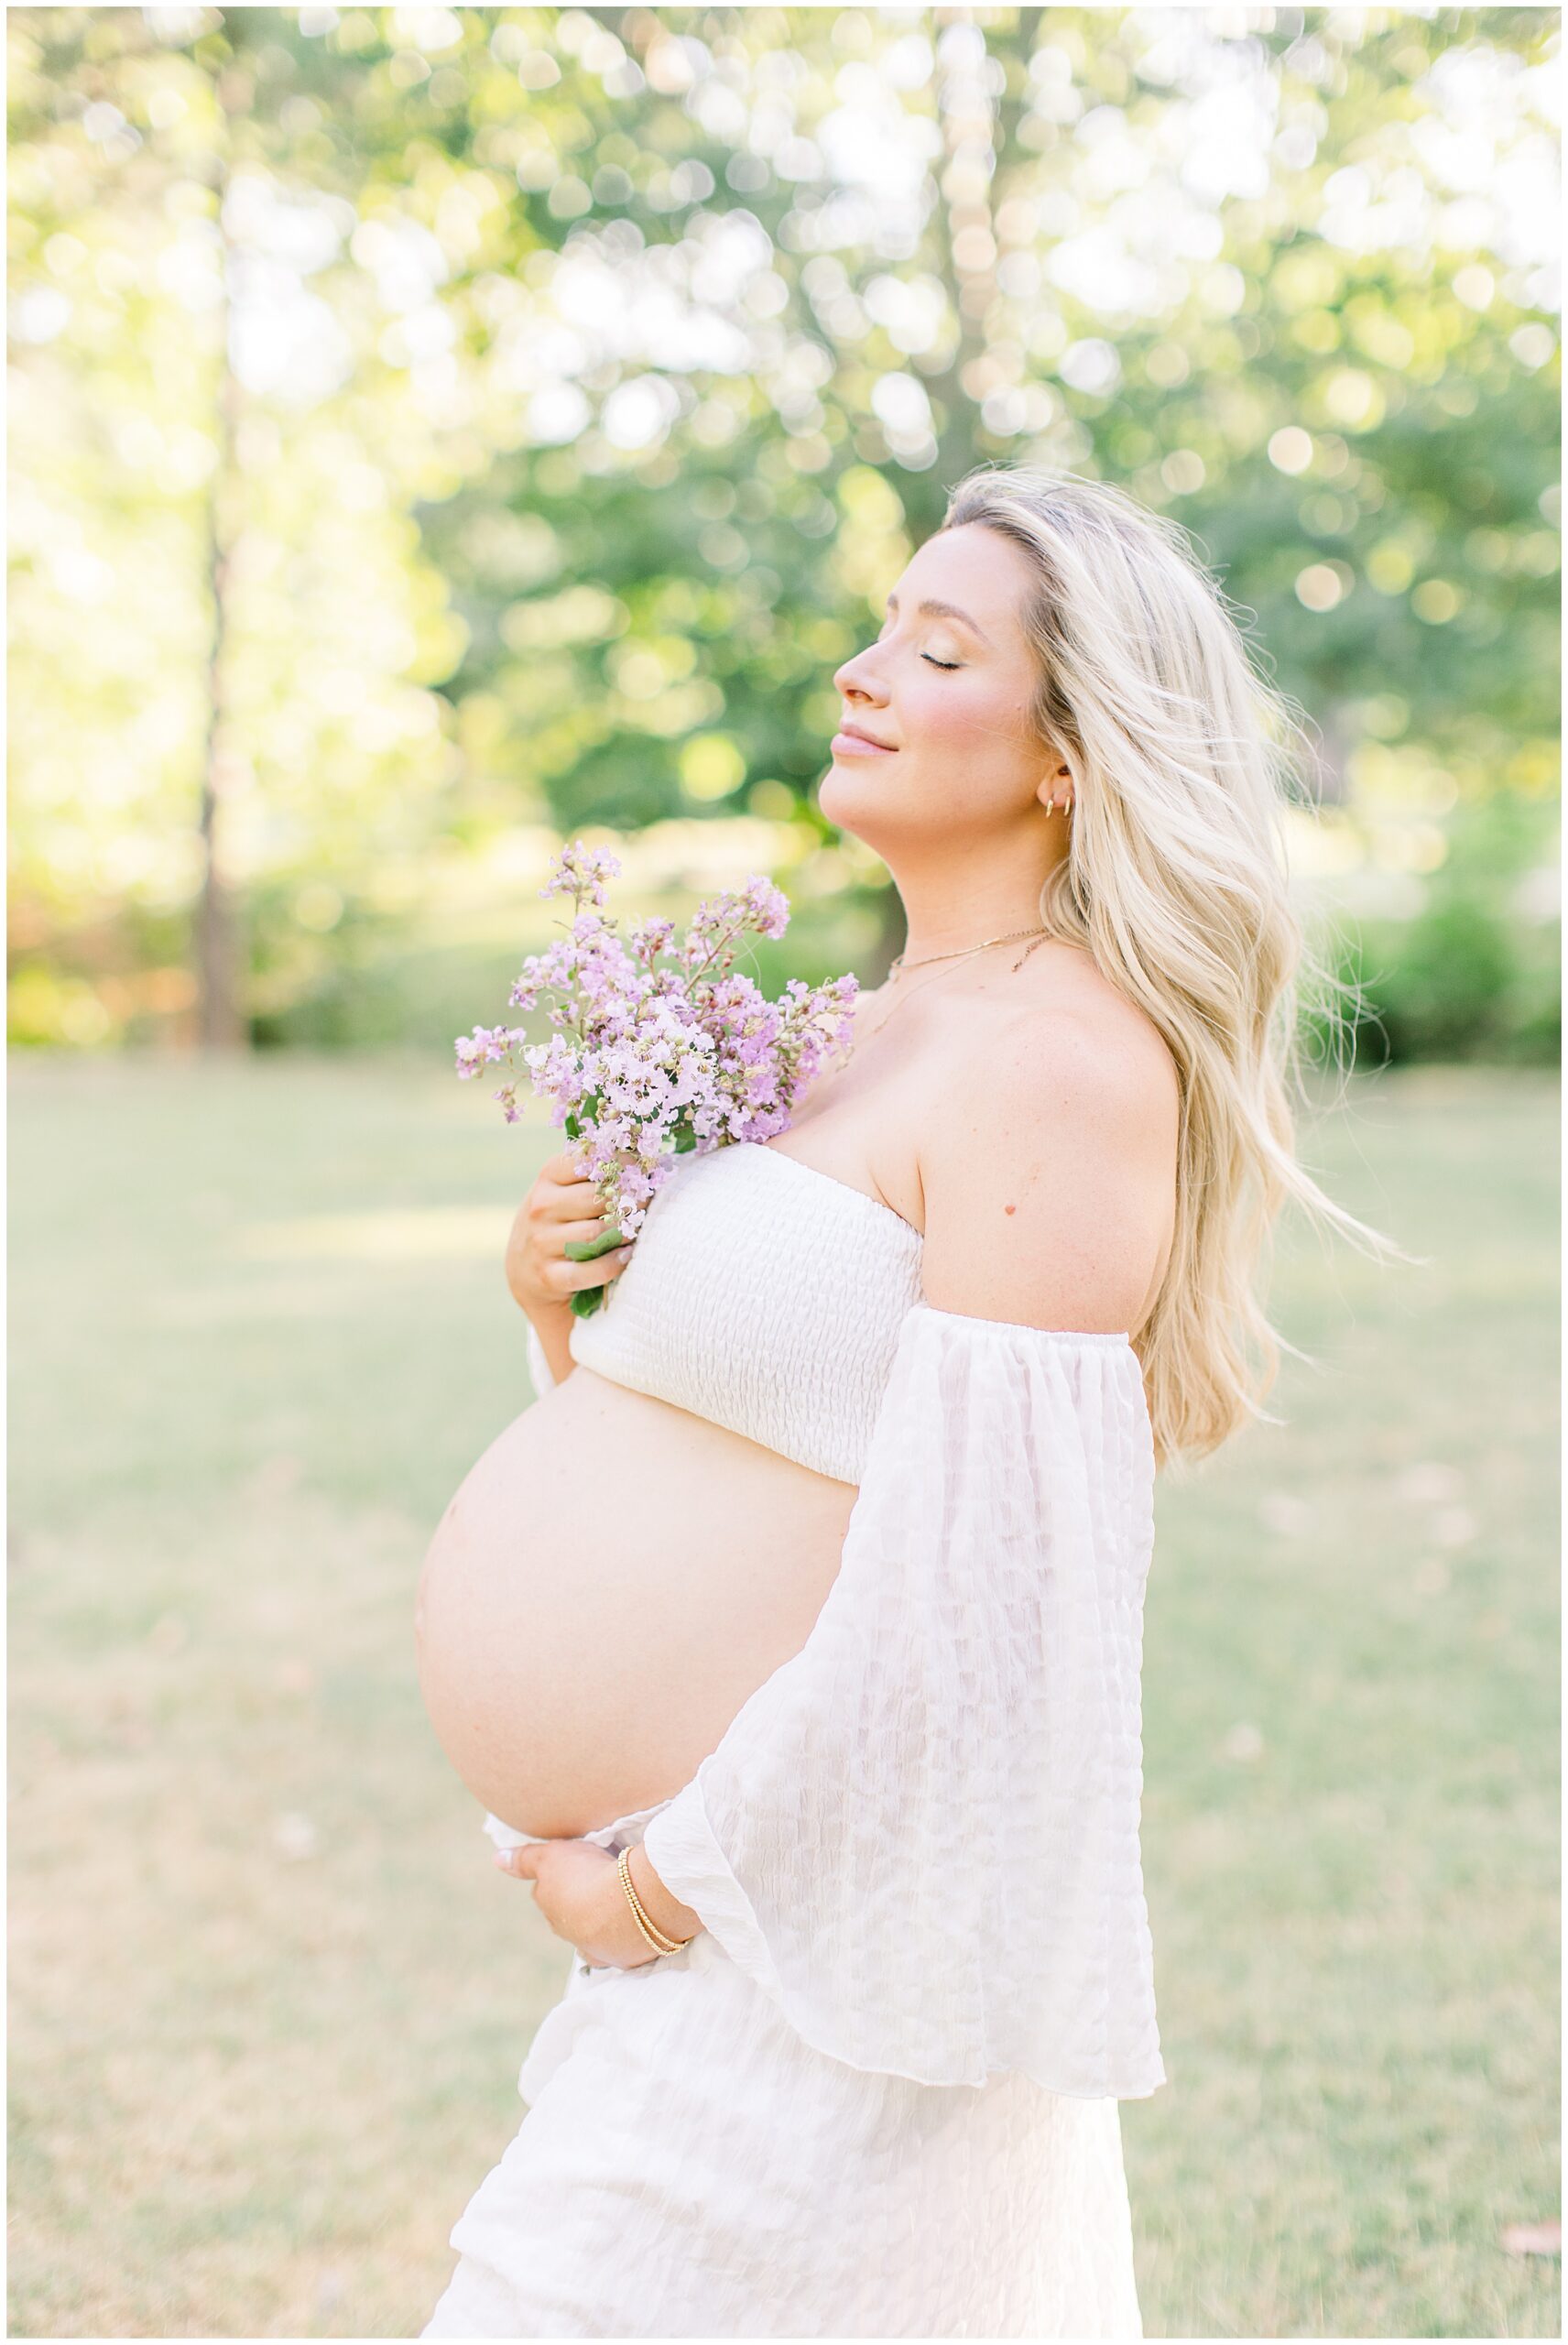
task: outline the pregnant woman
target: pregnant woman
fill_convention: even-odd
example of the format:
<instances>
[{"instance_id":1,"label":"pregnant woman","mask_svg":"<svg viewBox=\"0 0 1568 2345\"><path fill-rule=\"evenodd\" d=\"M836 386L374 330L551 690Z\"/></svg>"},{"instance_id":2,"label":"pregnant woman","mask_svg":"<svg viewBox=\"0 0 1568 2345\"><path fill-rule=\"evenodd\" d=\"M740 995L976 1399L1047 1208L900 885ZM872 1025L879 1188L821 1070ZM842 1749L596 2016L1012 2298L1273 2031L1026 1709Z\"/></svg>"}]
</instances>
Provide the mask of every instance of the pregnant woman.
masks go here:
<instances>
[{"instance_id":1,"label":"pregnant woman","mask_svg":"<svg viewBox=\"0 0 1568 2345\"><path fill-rule=\"evenodd\" d=\"M1287 1193L1373 1247L1384 1242L1324 1196L1293 1159L1288 1084L1298 932L1279 848L1281 704L1255 676L1220 594L1166 525L1104 485L1021 469L973 475L898 581L881 636L837 672L844 710L821 808L887 860L908 915L908 944L883 987L860 997L854 1051L820 1075L784 1137L684 1158L625 1254L573 1263L563 1248L604 1228L572 1150L552 1157L517 1217L507 1263L540 1398L495 1441L453 1499L428 1554L418 1608L421 1685L438 1737L550 1926L577 1950L565 1995L537 2032L518 2081L528 2113L452 2231L458 2264L423 2334L475 2337L1141 2336L1118 2109L1163 2083L1140 1856L1142 1612L1158 1465L1210 1452L1258 1409L1279 1352L1250 1284L1270 1219ZM572 1291L608 1282L599 1312L575 1318Z\"/></svg>"}]
</instances>

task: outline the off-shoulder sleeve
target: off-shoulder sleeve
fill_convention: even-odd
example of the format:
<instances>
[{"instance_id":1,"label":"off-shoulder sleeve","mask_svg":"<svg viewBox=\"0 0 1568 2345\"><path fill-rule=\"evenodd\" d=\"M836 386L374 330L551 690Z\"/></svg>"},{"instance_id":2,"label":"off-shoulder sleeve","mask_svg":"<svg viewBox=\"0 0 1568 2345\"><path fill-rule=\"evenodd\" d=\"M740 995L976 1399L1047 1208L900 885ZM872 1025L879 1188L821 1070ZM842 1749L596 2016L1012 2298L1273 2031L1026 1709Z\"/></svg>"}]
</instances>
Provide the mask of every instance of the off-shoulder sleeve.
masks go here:
<instances>
[{"instance_id":1,"label":"off-shoulder sleeve","mask_svg":"<svg viewBox=\"0 0 1568 2345\"><path fill-rule=\"evenodd\" d=\"M1125 1335L1057 1334L944 1313L920 1302L904 1320L833 1585L806 1644L753 1695L689 1784L648 1823L644 1844L655 1871L811 2045L852 2066L936 2084L982 2084L992 2071L1022 2071L1055 2093L1140 2099L1163 2083L1140 1853L1142 1610L1153 1539L1153 1449L1139 1365Z\"/></svg>"}]
</instances>

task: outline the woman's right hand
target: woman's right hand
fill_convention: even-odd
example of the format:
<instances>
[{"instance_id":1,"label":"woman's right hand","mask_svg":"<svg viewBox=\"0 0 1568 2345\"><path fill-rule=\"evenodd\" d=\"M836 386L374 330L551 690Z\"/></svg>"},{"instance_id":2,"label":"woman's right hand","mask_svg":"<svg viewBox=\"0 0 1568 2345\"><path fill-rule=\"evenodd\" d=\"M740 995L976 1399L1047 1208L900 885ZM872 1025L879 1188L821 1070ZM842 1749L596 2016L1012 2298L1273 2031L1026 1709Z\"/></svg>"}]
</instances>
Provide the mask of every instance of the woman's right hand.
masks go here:
<instances>
[{"instance_id":1,"label":"woman's right hand","mask_svg":"<svg viewBox=\"0 0 1568 2345\"><path fill-rule=\"evenodd\" d=\"M587 1261L567 1260L564 1249L568 1242L590 1243L604 1236L607 1225L598 1189L573 1172L574 1151L567 1149L548 1160L514 1218L506 1253L506 1275L510 1293L531 1320L569 1307L574 1291L602 1286L619 1274L630 1258L632 1243Z\"/></svg>"}]
</instances>

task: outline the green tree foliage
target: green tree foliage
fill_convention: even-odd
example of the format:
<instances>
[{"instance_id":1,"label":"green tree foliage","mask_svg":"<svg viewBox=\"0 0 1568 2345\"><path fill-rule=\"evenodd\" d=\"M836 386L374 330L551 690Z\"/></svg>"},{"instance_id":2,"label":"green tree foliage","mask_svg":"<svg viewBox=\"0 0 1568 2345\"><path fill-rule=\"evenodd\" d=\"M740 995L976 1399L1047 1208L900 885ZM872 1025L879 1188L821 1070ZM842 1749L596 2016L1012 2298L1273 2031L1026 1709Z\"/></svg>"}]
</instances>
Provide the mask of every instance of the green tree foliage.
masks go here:
<instances>
[{"instance_id":1,"label":"green tree foliage","mask_svg":"<svg viewBox=\"0 0 1568 2345\"><path fill-rule=\"evenodd\" d=\"M1254 8L1223 19L1188 9L433 8L13 10L13 289L20 317L16 952L39 1032L124 1031L138 986L189 987L203 780L216 762L253 1017L276 1018L526 827L753 817L776 825L784 865L821 846L813 794L838 703L833 671L877 627L885 589L975 462L1057 462L1115 479L1189 527L1257 635L1264 662L1322 728L1321 791L1368 901L1429 885L1468 806L1515 799L1521 868L1545 853L1555 766L1557 535L1553 11ZM225 728L204 774L212 595L201 556L226 359L238 409L224 502L232 541Z\"/></svg>"}]
</instances>

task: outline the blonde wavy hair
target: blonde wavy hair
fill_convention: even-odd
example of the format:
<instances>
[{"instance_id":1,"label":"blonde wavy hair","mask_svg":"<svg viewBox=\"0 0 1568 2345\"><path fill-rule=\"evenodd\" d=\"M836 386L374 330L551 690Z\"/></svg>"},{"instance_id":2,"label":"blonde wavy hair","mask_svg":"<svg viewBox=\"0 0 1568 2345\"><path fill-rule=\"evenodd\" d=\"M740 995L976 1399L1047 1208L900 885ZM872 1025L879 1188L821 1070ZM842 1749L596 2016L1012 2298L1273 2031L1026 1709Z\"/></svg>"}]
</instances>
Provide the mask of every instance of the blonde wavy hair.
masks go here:
<instances>
[{"instance_id":1,"label":"blonde wavy hair","mask_svg":"<svg viewBox=\"0 0 1568 2345\"><path fill-rule=\"evenodd\" d=\"M1039 919L1053 934L1087 948L1104 975L1158 1026L1177 1064L1181 1099L1174 1247L1154 1312L1137 1339L1159 1464L1182 1467L1213 1452L1250 1416L1278 1423L1260 1404L1277 1378L1281 1348L1307 1359L1269 1325L1258 1294L1279 1211L1289 1196L1373 1253L1419 1260L1334 1203L1297 1162L1294 1105L1305 1103L1301 1011L1309 996L1334 1013L1337 998L1357 993L1317 956L1290 897L1283 804L1316 768L1296 704L1256 671L1228 602L1177 524L1109 485L1067 472L1012 465L975 471L953 488L941 530L979 524L1007 538L1027 555L1036 577L1019 615L1040 669L1032 716L1041 741L1068 765L1073 791L1069 851L1041 891Z\"/></svg>"}]
</instances>

